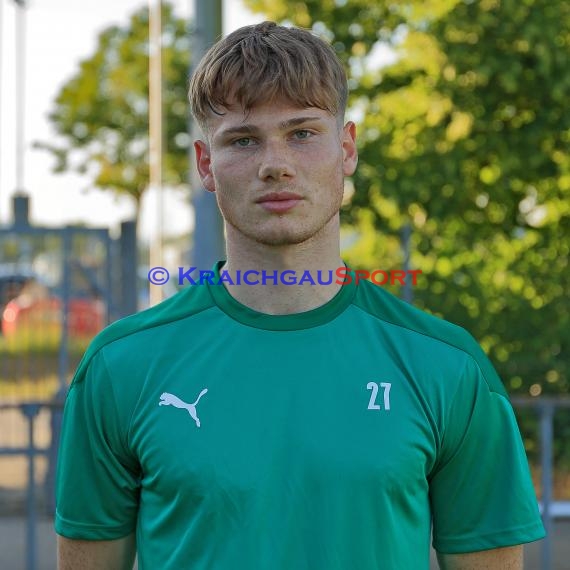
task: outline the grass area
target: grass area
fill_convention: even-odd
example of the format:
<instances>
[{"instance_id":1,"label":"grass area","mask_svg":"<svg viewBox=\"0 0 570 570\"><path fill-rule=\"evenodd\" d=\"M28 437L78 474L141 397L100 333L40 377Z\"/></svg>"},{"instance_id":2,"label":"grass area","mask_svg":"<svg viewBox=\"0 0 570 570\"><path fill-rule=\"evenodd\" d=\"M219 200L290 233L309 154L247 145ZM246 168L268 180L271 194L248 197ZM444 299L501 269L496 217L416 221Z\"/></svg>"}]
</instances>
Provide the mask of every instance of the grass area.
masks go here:
<instances>
[{"instance_id":1,"label":"grass area","mask_svg":"<svg viewBox=\"0 0 570 570\"><path fill-rule=\"evenodd\" d=\"M39 326L35 331L33 327L20 328L15 334L4 336L0 335L0 400L36 400L47 401L53 397L59 388L60 346L61 342L60 333L60 327L53 327L48 329ZM79 362L91 339L71 337L68 344L67 369L68 382Z\"/></svg>"},{"instance_id":2,"label":"grass area","mask_svg":"<svg viewBox=\"0 0 570 570\"><path fill-rule=\"evenodd\" d=\"M0 351L0 384L19 384L23 382L39 383L47 381L51 377L57 377L59 372L59 356L58 352L38 351L33 351L20 353L4 352ZM68 354L68 372L71 372L78 364L82 356L83 352L74 351Z\"/></svg>"},{"instance_id":3,"label":"grass area","mask_svg":"<svg viewBox=\"0 0 570 570\"><path fill-rule=\"evenodd\" d=\"M6 335L0 335L0 358L8 354L23 355L58 354L61 344L61 327L56 325L44 326L35 326L30 323L26 323L19 326L18 330ZM87 347L92 338L91 336L80 336L74 335L67 338L68 349L70 353L83 353Z\"/></svg>"},{"instance_id":4,"label":"grass area","mask_svg":"<svg viewBox=\"0 0 570 570\"><path fill-rule=\"evenodd\" d=\"M19 401L47 401L52 399L59 388L58 375L52 374L46 376L40 380L22 379L17 382L7 381L0 379L0 401L14 400Z\"/></svg>"}]
</instances>

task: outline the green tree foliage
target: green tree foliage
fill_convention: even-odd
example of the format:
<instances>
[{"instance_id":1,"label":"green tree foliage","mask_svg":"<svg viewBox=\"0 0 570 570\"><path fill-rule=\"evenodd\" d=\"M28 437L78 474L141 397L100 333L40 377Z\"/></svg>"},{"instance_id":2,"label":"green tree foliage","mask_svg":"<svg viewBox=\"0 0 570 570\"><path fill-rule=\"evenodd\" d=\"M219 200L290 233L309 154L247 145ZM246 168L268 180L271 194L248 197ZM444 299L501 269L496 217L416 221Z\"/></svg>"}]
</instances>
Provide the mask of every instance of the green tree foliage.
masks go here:
<instances>
[{"instance_id":1,"label":"green tree foliage","mask_svg":"<svg viewBox=\"0 0 570 570\"><path fill-rule=\"evenodd\" d=\"M401 267L400 230L405 223L412 225L412 264L425 272L414 290L415 303L467 328L480 341L498 369L509 390L525 394L569 393L570 306L569 229L570 199L570 75L567 62L570 49L570 4L562 0L377 0L308 0L300 3L281 0L248 0L249 7L275 19L309 27L330 40L349 70L351 91L350 106L358 119L360 163L353 181L356 190L343 213L345 233L357 228L361 239L345 253L356 267ZM380 47L389 48L396 56L394 63L380 68L372 63Z\"/></svg>"},{"instance_id":2,"label":"green tree foliage","mask_svg":"<svg viewBox=\"0 0 570 570\"><path fill-rule=\"evenodd\" d=\"M56 158L55 172L74 170L90 176L92 185L101 189L130 195L135 199L138 213L141 198L149 182L148 92L149 46L149 21L148 8L143 8L132 15L126 27L112 26L100 34L96 51L93 55L80 63L79 70L60 90L49 118L59 136L55 143L42 143L38 145L51 151ZM177 186L185 183L188 166L188 110L186 89L190 56L188 34L185 21L175 15L170 4L164 2L162 14L163 33L162 40L164 152L163 161L163 181L166 185Z\"/></svg>"}]
</instances>

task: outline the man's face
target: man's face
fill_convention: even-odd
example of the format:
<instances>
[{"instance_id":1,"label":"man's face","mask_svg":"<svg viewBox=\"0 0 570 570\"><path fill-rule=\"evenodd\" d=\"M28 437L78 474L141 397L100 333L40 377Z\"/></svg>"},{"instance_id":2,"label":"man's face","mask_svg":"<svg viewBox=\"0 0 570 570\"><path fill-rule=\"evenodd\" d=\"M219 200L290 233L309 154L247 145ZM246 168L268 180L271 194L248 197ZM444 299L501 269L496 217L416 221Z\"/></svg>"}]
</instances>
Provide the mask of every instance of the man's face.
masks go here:
<instances>
[{"instance_id":1,"label":"man's face","mask_svg":"<svg viewBox=\"0 0 570 570\"><path fill-rule=\"evenodd\" d=\"M344 176L352 175L356 166L355 128L352 122L341 128L336 118L326 111L316 108L300 108L283 99L255 107L246 116L240 106L230 106L222 117L212 114L208 126L209 144L198 140L195 144L199 174L206 189L216 193L219 207L228 227L228 239L237 232L258 243L272 246L299 244L318 234L328 224L336 220L343 196Z\"/></svg>"}]
</instances>

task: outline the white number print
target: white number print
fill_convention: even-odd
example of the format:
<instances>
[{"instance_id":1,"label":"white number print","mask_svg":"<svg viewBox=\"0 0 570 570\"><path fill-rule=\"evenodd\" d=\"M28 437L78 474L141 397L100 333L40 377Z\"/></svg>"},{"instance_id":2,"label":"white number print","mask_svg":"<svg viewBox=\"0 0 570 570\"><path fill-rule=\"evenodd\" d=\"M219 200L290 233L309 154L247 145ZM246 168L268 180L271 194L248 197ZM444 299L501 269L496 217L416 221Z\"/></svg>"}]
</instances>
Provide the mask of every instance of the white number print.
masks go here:
<instances>
[{"instance_id":1,"label":"white number print","mask_svg":"<svg viewBox=\"0 0 570 570\"><path fill-rule=\"evenodd\" d=\"M366 389L371 390L371 394L369 403L368 408L370 410L380 410L382 409L380 405L376 403L376 399L379 391L379 386L383 389L383 398L384 410L390 411L390 395L391 383L387 383L383 382L379 384L375 382L369 382Z\"/></svg>"}]
</instances>

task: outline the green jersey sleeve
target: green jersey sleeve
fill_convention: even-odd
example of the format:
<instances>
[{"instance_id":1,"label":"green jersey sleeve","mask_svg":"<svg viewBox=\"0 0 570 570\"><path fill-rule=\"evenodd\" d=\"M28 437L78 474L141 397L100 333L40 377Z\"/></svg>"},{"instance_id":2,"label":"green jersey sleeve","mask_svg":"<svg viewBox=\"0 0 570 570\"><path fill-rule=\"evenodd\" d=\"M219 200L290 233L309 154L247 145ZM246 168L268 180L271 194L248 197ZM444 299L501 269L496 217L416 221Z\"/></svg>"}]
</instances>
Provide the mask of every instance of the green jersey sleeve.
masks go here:
<instances>
[{"instance_id":1,"label":"green jersey sleeve","mask_svg":"<svg viewBox=\"0 0 570 570\"><path fill-rule=\"evenodd\" d=\"M117 539L130 534L136 527L139 486L139 470L137 460L129 450L127 439L129 413L127 409L119 408L113 386L106 367L103 351L99 350L87 364L79 369L69 391L65 405L58 462L55 527L57 534L74 539L99 540Z\"/></svg>"},{"instance_id":2,"label":"green jersey sleeve","mask_svg":"<svg viewBox=\"0 0 570 570\"><path fill-rule=\"evenodd\" d=\"M515 545L533 541L544 537L544 529L540 519L536 498L531 480L525 451L512 407L503 389L494 390L501 383L488 360L481 367L475 359L469 357L446 414L442 431L441 448L437 462L430 476L430 495L433 517L433 547L443 553L465 553Z\"/></svg>"}]
</instances>

